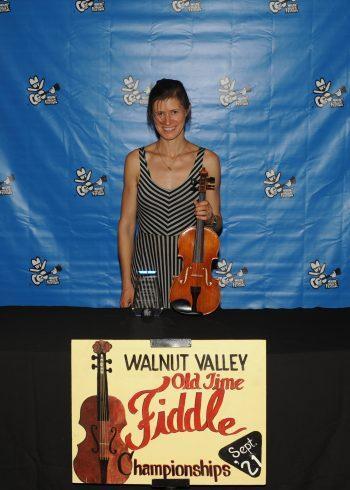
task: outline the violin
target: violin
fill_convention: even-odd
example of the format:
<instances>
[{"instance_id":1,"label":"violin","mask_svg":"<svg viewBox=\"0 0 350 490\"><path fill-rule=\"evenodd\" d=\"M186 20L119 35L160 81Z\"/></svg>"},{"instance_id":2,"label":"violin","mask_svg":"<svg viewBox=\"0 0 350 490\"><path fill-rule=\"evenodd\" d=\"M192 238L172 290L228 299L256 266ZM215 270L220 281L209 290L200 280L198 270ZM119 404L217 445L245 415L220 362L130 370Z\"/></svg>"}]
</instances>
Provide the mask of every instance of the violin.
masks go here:
<instances>
[{"instance_id":1,"label":"violin","mask_svg":"<svg viewBox=\"0 0 350 490\"><path fill-rule=\"evenodd\" d=\"M212 261L218 257L219 245L219 239L214 230L204 226L204 220L197 219L196 226L188 228L179 236L178 243L179 257L183 258L183 267L179 275L174 278L170 292L170 303L172 308L179 313L197 315L204 314L208 314L216 310L220 303L220 290L218 280L212 277L211 271L212 267ZM208 173L204 167L201 170L199 178L199 201L205 200L206 190L214 188L213 182L216 180L212 177L208 177Z\"/></svg>"},{"instance_id":2,"label":"violin","mask_svg":"<svg viewBox=\"0 0 350 490\"><path fill-rule=\"evenodd\" d=\"M106 355L113 346L108 342L99 339L93 346L94 353L92 360L97 360L97 364L92 364L92 369L97 369L97 395L86 398L81 407L79 424L86 430L86 437L78 446L78 452L73 464L74 470L79 479L85 483L99 483L122 484L127 480L131 472L131 463L132 453L130 454L120 435L121 430L126 426L125 411L121 401L115 397L108 395L107 373L113 371L105 366L112 363L111 359L107 359Z\"/></svg>"}]
</instances>

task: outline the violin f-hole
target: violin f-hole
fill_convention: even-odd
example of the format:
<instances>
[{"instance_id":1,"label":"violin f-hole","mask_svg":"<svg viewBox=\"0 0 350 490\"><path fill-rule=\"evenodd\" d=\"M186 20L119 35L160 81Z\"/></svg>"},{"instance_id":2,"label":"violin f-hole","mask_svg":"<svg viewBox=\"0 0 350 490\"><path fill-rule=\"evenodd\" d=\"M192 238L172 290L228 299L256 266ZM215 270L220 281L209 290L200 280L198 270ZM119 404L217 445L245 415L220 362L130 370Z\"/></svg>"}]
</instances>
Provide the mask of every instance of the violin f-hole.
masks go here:
<instances>
[{"instance_id":1,"label":"violin f-hole","mask_svg":"<svg viewBox=\"0 0 350 490\"><path fill-rule=\"evenodd\" d=\"M92 424L90 428L92 436L96 444L96 448L91 448L92 452L97 453L99 450L99 446L97 438L94 432L95 431L97 431L97 426Z\"/></svg>"},{"instance_id":2,"label":"violin f-hole","mask_svg":"<svg viewBox=\"0 0 350 490\"><path fill-rule=\"evenodd\" d=\"M114 440L117 433L117 429L114 427L111 428L111 434L112 432L113 436L110 441L109 446L109 451L113 454L114 454L118 451L117 450L112 448L112 444Z\"/></svg>"}]
</instances>

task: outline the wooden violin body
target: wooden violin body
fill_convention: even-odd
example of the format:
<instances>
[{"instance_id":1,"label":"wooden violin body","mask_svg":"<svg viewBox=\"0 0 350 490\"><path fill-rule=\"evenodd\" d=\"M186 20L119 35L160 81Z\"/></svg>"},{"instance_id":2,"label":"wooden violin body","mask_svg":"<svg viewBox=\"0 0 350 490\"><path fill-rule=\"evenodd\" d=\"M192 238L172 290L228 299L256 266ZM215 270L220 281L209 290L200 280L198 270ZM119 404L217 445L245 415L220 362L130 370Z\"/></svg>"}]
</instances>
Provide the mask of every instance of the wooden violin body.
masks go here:
<instances>
[{"instance_id":1,"label":"wooden violin body","mask_svg":"<svg viewBox=\"0 0 350 490\"><path fill-rule=\"evenodd\" d=\"M170 301L174 309L176 309L176 301L178 301L178 308L182 309L179 300L184 300L191 308L187 311L181 311L181 313L196 314L194 313L208 314L216 310L220 302L220 291L217 279L213 278L211 273L212 261L217 258L219 249L219 240L217 234L209 228L204 228L204 236L203 259L201 262L193 262L192 259L195 246L196 230L195 226L187 229L180 235L178 243L179 255L183 260L183 267L179 275L174 278L170 294ZM185 308L185 303L181 303L184 310Z\"/></svg>"},{"instance_id":2,"label":"wooden violin body","mask_svg":"<svg viewBox=\"0 0 350 490\"><path fill-rule=\"evenodd\" d=\"M172 308L180 313L196 315L201 314L208 314L216 310L220 303L220 291L218 280L212 277L212 261L218 257L219 245L219 239L216 233L211 229L204 226L204 221L197 219L197 223L195 227L188 228L179 236L178 243L179 256L183 259L183 265L180 274L174 278L170 292L170 301ZM200 172L199 189L199 201L205 200L205 193L207 188L214 188L207 182L213 182L212 178L208 178L208 174L204 166Z\"/></svg>"},{"instance_id":3,"label":"wooden violin body","mask_svg":"<svg viewBox=\"0 0 350 490\"><path fill-rule=\"evenodd\" d=\"M84 401L81 407L81 413L79 423L86 431L86 438L78 446L78 454L74 461L74 469L79 479L85 483L114 483L123 484L127 479L131 469L131 462L127 448L121 439L120 434L122 429L126 424L124 408L120 401L114 397L108 396L109 409L112 416L110 421L96 421L97 396L91 396ZM100 458L100 448L102 449Z\"/></svg>"},{"instance_id":4,"label":"wooden violin body","mask_svg":"<svg viewBox=\"0 0 350 490\"><path fill-rule=\"evenodd\" d=\"M98 359L97 370L97 381L98 387L97 396L91 396L85 399L81 407L79 424L86 430L86 437L78 446L78 452L73 464L74 470L79 479L85 483L99 483L122 484L127 480L131 471L131 457L125 444L122 440L120 434L126 423L124 408L120 400L113 396L108 395L107 381L105 364L112 361L106 360L105 352L92 357ZM111 348L111 344L105 341L104 345L108 344Z\"/></svg>"}]
</instances>

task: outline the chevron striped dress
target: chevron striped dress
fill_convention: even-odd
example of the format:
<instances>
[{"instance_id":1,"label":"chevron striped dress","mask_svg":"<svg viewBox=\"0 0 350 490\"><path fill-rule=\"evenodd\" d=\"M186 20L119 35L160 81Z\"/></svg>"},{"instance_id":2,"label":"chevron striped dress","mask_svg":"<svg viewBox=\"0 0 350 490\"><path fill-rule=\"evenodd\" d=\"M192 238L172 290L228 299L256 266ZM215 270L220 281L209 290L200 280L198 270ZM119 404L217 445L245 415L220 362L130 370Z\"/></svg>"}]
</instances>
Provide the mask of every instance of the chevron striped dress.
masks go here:
<instances>
[{"instance_id":1,"label":"chevron striped dress","mask_svg":"<svg viewBox=\"0 0 350 490\"><path fill-rule=\"evenodd\" d=\"M178 258L178 251L177 244L179 234L188 227L195 225L196 221L193 202L198 196L198 188L194 184L198 182L200 172L202 165L205 148L200 147L197 153L195 161L191 171L186 180L179 186L171 190L167 190L157 185L152 179L147 165L146 154L144 147L139 149L140 165L140 174L137 197L137 220L138 226L132 262L132 277L134 284L139 270L155 270L158 274L158 279L162 295L164 308L170 308L169 293L173 278L181 271L182 260Z\"/></svg>"}]
</instances>

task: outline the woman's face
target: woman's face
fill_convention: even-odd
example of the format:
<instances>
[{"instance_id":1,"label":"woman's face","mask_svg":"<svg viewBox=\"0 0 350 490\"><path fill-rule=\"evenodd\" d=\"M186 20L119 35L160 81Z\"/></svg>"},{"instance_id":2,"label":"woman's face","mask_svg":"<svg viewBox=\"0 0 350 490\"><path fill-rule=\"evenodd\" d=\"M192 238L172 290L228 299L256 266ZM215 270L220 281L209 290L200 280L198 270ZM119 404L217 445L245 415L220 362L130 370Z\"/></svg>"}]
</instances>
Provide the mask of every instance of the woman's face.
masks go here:
<instances>
[{"instance_id":1,"label":"woman's face","mask_svg":"<svg viewBox=\"0 0 350 490\"><path fill-rule=\"evenodd\" d=\"M155 127L160 137L169 141L175 139L184 129L187 113L188 113L177 98L167 98L169 99L155 101L153 108L153 119Z\"/></svg>"}]
</instances>

